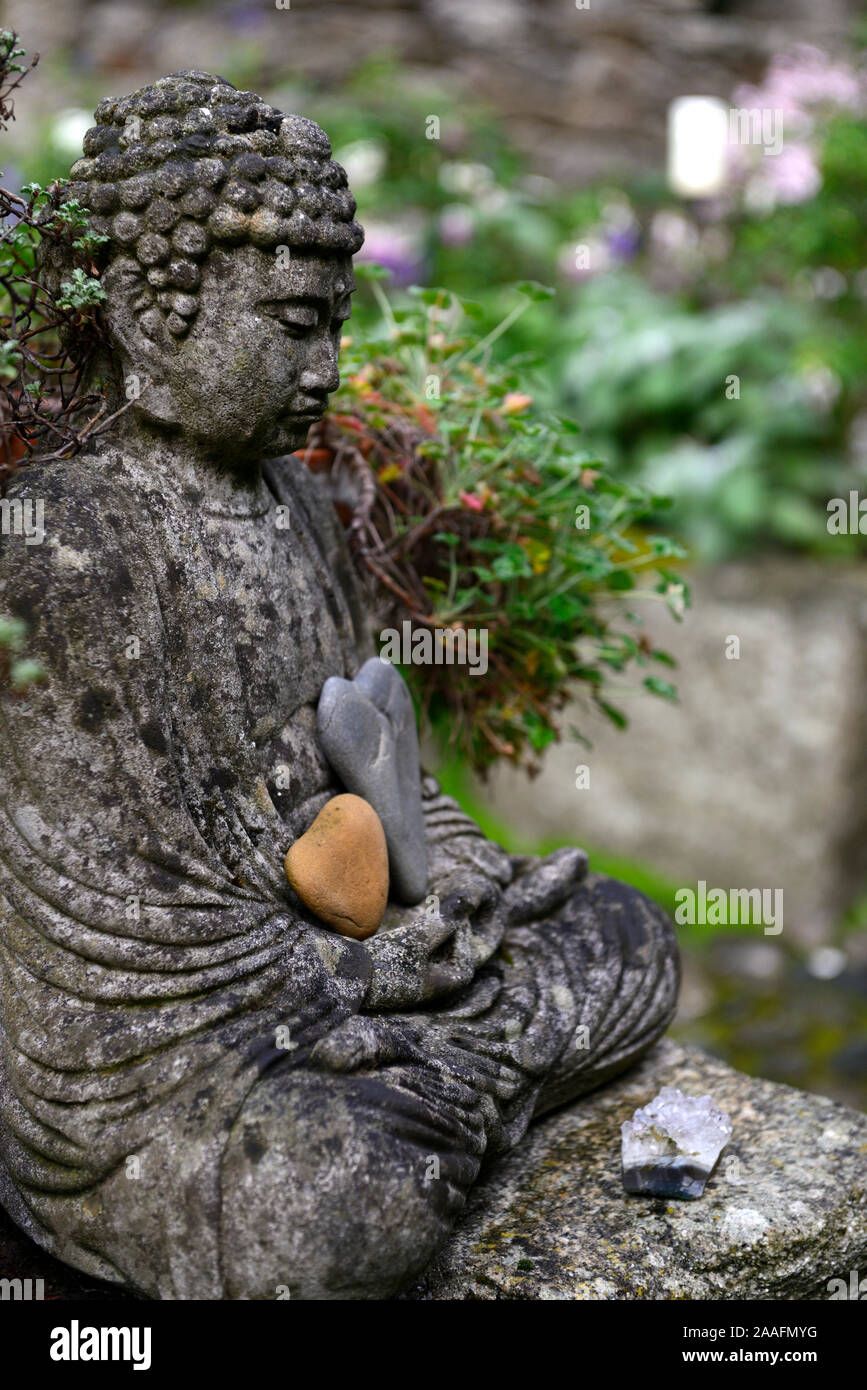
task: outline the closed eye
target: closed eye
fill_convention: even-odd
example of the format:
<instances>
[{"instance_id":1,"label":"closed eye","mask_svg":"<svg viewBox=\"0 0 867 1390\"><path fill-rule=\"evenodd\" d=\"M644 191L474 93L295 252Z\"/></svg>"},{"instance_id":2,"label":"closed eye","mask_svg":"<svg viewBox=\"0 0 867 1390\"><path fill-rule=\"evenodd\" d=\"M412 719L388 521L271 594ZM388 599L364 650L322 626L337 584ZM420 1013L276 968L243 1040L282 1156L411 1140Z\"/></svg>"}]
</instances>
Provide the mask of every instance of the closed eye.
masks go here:
<instances>
[{"instance_id":1,"label":"closed eye","mask_svg":"<svg viewBox=\"0 0 867 1390\"><path fill-rule=\"evenodd\" d=\"M269 317L273 318L288 335L295 338L305 337L317 326L318 318L315 309L309 306L283 301L266 302L260 306Z\"/></svg>"},{"instance_id":2,"label":"closed eye","mask_svg":"<svg viewBox=\"0 0 867 1390\"><path fill-rule=\"evenodd\" d=\"M296 339L301 339L309 336L315 327L315 325L303 324L291 319L287 319L277 316L277 321L282 330L290 337Z\"/></svg>"},{"instance_id":3,"label":"closed eye","mask_svg":"<svg viewBox=\"0 0 867 1390\"><path fill-rule=\"evenodd\" d=\"M288 336L298 339L309 336L319 325L320 315L312 305L287 301L268 301L260 304L260 308L270 317L274 319ZM351 305L347 297L336 308L328 326L328 331L333 335L340 336L344 322L351 316Z\"/></svg>"},{"instance_id":4,"label":"closed eye","mask_svg":"<svg viewBox=\"0 0 867 1390\"><path fill-rule=\"evenodd\" d=\"M315 318L311 321L307 319L281 313L277 313L272 315L282 330L290 337L300 339L310 335L317 326Z\"/></svg>"}]
</instances>

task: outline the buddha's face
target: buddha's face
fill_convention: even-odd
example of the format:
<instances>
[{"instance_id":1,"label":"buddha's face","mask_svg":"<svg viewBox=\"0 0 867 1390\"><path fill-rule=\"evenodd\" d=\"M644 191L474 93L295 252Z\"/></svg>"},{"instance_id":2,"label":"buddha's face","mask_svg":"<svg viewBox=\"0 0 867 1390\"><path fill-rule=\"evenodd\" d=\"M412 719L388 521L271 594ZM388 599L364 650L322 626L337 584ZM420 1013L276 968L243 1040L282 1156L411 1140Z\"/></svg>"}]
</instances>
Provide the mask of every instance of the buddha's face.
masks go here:
<instances>
[{"instance_id":1,"label":"buddha's face","mask_svg":"<svg viewBox=\"0 0 867 1390\"><path fill-rule=\"evenodd\" d=\"M125 370L136 370L136 352L127 346L138 338L145 358L142 369L155 385L143 393L137 407L145 415L210 455L233 464L295 450L303 445L310 425L323 415L329 394L339 386L337 358L343 323L349 316L353 279L350 257L316 251L266 250L247 245L213 251L206 261L198 294L198 311L187 334L178 342L126 314Z\"/></svg>"}]
</instances>

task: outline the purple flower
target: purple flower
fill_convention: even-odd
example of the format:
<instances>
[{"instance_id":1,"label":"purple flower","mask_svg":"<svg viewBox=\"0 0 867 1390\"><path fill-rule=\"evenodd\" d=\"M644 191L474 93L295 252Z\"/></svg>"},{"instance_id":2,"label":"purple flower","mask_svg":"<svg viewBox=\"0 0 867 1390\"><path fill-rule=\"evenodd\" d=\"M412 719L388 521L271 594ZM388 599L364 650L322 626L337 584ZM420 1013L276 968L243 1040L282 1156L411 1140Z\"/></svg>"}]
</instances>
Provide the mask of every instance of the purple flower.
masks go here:
<instances>
[{"instance_id":1,"label":"purple flower","mask_svg":"<svg viewBox=\"0 0 867 1390\"><path fill-rule=\"evenodd\" d=\"M378 264L390 271L395 287L404 287L416 283L423 283L426 272L425 258L421 247L419 234L413 230L392 225L365 221L365 243L355 260Z\"/></svg>"},{"instance_id":2,"label":"purple flower","mask_svg":"<svg viewBox=\"0 0 867 1390\"><path fill-rule=\"evenodd\" d=\"M637 224L609 231L606 236L606 240L609 251L615 260L624 261L632 259L638 252L640 245L640 232Z\"/></svg>"}]
</instances>

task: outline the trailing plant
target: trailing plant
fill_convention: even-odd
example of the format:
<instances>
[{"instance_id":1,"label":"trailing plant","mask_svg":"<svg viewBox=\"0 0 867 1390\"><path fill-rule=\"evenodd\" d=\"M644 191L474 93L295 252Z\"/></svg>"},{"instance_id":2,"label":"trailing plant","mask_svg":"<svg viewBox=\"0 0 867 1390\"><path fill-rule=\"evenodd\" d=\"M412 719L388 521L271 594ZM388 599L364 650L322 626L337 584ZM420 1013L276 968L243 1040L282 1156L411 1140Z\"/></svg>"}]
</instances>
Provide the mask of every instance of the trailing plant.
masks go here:
<instances>
[{"instance_id":1,"label":"trailing plant","mask_svg":"<svg viewBox=\"0 0 867 1390\"><path fill-rule=\"evenodd\" d=\"M382 635L405 624L451 633L486 633L488 664L484 674L469 663L411 664L403 669L423 713L472 766L483 773L496 758L509 758L534 773L541 750L561 734L561 713L577 691L618 725L627 724L616 700L620 677L637 666L645 689L668 700L676 697L671 682L646 668L674 663L646 639L639 610L648 600L664 601L679 619L689 594L676 564L686 553L666 535L647 535L639 528L643 518L665 501L613 476L592 452L583 447L574 421L538 411L526 389L529 365L525 357L497 361L491 351L525 309L553 293L533 283L522 283L510 314L495 328L477 339L471 331L475 306L443 289L417 289L409 308L394 309L377 283L385 337L343 342L343 383L323 423L315 428L302 455L312 468L326 471L358 566L368 588Z\"/></svg>"},{"instance_id":2,"label":"trailing plant","mask_svg":"<svg viewBox=\"0 0 867 1390\"><path fill-rule=\"evenodd\" d=\"M13 470L36 453L45 461L70 457L112 425L106 394L92 370L96 349L105 341L98 309L105 296L96 274L93 256L105 238L89 229L87 211L73 199L59 206L59 193L65 181L57 179L47 189L33 182L17 193L0 186L0 494L4 493ZM0 130L15 116L10 96L37 60L25 68L17 61L24 55L13 32L0 31ZM54 263L74 266L66 279L50 273Z\"/></svg>"},{"instance_id":3,"label":"trailing plant","mask_svg":"<svg viewBox=\"0 0 867 1390\"><path fill-rule=\"evenodd\" d=\"M59 181L46 191L34 183L16 193L0 186L0 498L4 494L13 471L38 451L44 459L69 457L109 425L107 405L99 386L85 386L95 343L103 336L94 310L105 296L93 273L91 255L101 239L88 230L86 212L74 203L58 208ZM25 655L26 624L0 613L0 684L19 694L44 675L40 665ZM14 33L0 30L0 132L14 119L14 93L38 61L38 55L27 64L20 61L26 56ZM37 261L68 245L75 265L70 281L59 284L53 294L37 276Z\"/></svg>"}]
</instances>

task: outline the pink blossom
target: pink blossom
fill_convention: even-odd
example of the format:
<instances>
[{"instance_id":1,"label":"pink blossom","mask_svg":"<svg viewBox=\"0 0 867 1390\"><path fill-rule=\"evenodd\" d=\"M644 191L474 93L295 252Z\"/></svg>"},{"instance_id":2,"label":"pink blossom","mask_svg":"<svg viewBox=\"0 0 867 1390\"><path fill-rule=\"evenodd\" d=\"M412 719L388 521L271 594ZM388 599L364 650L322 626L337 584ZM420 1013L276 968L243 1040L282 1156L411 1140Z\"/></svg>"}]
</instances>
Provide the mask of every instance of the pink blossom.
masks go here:
<instances>
[{"instance_id":1,"label":"pink blossom","mask_svg":"<svg viewBox=\"0 0 867 1390\"><path fill-rule=\"evenodd\" d=\"M864 110L866 96L864 76L848 64L832 62L827 53L811 45L800 45L773 58L760 85L742 84L735 89L733 100L734 106L748 108L769 108L782 111L785 124L805 128L812 124L811 118L816 108L827 107L857 111Z\"/></svg>"},{"instance_id":2,"label":"pink blossom","mask_svg":"<svg viewBox=\"0 0 867 1390\"><path fill-rule=\"evenodd\" d=\"M786 205L803 203L816 195L822 184L822 178L811 151L806 144L786 144L777 156L764 160L763 171L771 185L777 202Z\"/></svg>"}]
</instances>

